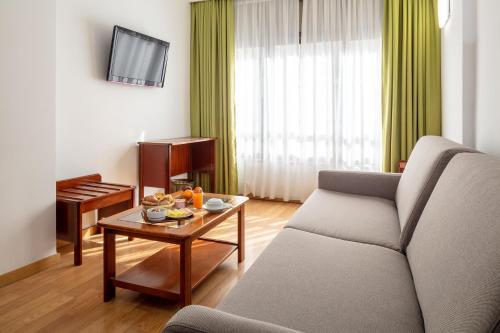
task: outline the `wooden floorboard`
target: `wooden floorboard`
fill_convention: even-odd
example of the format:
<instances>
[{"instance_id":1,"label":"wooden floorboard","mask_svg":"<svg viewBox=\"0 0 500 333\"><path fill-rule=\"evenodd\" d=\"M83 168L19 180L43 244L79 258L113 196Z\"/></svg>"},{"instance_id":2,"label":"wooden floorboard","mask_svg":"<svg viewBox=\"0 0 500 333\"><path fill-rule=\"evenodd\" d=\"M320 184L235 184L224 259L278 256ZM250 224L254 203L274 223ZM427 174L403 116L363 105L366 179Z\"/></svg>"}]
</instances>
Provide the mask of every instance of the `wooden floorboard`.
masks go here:
<instances>
[{"instance_id":1,"label":"wooden floorboard","mask_svg":"<svg viewBox=\"0 0 500 333\"><path fill-rule=\"evenodd\" d=\"M70 246L63 249L60 262L55 266L28 278L0 288L0 332L158 332L164 324L178 309L178 303L117 288L116 298L107 304L102 301L102 236L96 235L84 241L83 266L73 266L73 257ZM193 292L193 303L214 307L228 292L280 230L299 205L292 203L273 202L258 200L249 200L246 211L246 261L238 265L237 260L237 253L234 253L220 266ZM117 246L117 273L122 272L147 257L165 247L165 244L139 239L130 242L124 237L118 237ZM237 241L237 223L235 216L208 233L207 237L223 239L229 241Z\"/></svg>"}]
</instances>

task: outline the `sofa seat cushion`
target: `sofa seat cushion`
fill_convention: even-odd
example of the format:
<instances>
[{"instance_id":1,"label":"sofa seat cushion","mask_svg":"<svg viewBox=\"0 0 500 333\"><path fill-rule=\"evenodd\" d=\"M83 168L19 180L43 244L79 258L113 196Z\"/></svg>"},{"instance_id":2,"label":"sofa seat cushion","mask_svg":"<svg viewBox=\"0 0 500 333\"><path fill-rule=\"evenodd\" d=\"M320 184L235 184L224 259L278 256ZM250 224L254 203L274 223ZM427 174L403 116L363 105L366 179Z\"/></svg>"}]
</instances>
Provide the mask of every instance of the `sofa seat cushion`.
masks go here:
<instances>
[{"instance_id":1,"label":"sofa seat cushion","mask_svg":"<svg viewBox=\"0 0 500 333\"><path fill-rule=\"evenodd\" d=\"M400 250L400 226L397 211L393 201L376 197L349 194L318 189L307 199L287 224L286 228L292 228L346 240L383 246L396 250Z\"/></svg>"},{"instance_id":2,"label":"sofa seat cushion","mask_svg":"<svg viewBox=\"0 0 500 333\"><path fill-rule=\"evenodd\" d=\"M410 271L405 256L398 252L383 247L341 240L293 229L284 229L271 243L240 281L222 301L217 308L226 312L253 319L268 322L304 332L423 332L423 324Z\"/></svg>"}]
</instances>

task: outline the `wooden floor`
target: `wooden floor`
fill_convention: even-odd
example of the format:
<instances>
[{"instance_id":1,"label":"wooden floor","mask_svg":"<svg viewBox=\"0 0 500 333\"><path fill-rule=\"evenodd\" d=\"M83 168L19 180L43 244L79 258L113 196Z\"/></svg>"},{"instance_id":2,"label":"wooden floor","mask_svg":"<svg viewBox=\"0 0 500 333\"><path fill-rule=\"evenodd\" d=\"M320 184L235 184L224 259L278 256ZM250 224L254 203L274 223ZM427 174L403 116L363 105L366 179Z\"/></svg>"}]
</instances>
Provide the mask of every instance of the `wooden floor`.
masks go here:
<instances>
[{"instance_id":1,"label":"wooden floor","mask_svg":"<svg viewBox=\"0 0 500 333\"><path fill-rule=\"evenodd\" d=\"M73 253L66 250L60 262L54 267L33 276L0 289L0 332L158 332L164 324L178 309L178 305L174 302L143 295L130 291L118 288L116 298L107 304L102 302L102 239L99 234L84 242L83 265L78 267L73 266ZM284 203L256 200L252 200L247 204L246 217L246 261L238 266L236 252L227 260L203 283L193 292L193 303L214 307L228 292L280 230L299 205L291 203ZM139 239L129 242L125 237L117 239L117 274L163 248L165 244ZM210 232L208 236L228 240L237 241L236 221L234 217Z\"/></svg>"}]
</instances>

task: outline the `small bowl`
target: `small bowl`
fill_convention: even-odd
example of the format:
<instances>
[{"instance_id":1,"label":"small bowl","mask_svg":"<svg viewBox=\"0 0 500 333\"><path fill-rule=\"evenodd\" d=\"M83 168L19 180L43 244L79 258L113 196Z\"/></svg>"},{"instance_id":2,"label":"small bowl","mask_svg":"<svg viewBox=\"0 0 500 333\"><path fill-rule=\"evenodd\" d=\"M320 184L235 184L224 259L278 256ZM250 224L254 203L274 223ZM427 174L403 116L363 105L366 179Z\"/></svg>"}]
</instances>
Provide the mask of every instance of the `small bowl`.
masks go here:
<instances>
[{"instance_id":1,"label":"small bowl","mask_svg":"<svg viewBox=\"0 0 500 333\"><path fill-rule=\"evenodd\" d=\"M175 207L179 209L187 207L186 206L186 200L184 199L176 199L175 202Z\"/></svg>"},{"instance_id":2,"label":"small bowl","mask_svg":"<svg viewBox=\"0 0 500 333\"><path fill-rule=\"evenodd\" d=\"M147 209L146 214L148 219L155 220L161 220L165 219L166 215L166 209L161 207L153 207L155 208L151 208Z\"/></svg>"},{"instance_id":3,"label":"small bowl","mask_svg":"<svg viewBox=\"0 0 500 333\"><path fill-rule=\"evenodd\" d=\"M209 210L219 210L225 208L225 205L222 199L216 198L211 198L205 203L205 207Z\"/></svg>"}]
</instances>

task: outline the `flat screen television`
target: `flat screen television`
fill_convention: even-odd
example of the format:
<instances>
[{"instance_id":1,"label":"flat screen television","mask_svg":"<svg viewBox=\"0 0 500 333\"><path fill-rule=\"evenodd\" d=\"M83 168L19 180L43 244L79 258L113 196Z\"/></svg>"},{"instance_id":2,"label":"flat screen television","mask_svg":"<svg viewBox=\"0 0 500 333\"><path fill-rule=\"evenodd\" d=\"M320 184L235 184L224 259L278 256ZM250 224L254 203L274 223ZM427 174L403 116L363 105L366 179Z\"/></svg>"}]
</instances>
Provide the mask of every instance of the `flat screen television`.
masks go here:
<instances>
[{"instance_id":1,"label":"flat screen television","mask_svg":"<svg viewBox=\"0 0 500 333\"><path fill-rule=\"evenodd\" d=\"M163 87L170 43L118 26L114 26L113 35L108 68L107 80L109 81L127 84L156 87Z\"/></svg>"}]
</instances>

